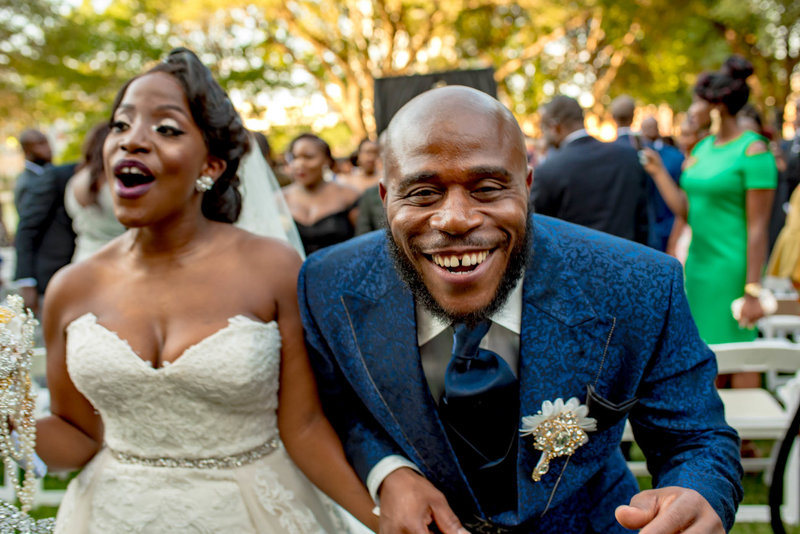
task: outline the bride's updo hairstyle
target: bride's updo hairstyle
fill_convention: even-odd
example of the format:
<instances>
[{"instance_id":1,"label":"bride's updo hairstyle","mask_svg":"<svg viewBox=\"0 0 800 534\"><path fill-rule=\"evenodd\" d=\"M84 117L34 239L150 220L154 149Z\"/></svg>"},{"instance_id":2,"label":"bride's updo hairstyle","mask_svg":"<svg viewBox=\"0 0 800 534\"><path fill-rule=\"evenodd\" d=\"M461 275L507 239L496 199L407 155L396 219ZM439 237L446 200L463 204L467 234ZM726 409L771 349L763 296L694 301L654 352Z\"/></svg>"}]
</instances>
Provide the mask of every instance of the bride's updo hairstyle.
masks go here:
<instances>
[{"instance_id":1,"label":"bride's updo hairstyle","mask_svg":"<svg viewBox=\"0 0 800 534\"><path fill-rule=\"evenodd\" d=\"M731 115L735 115L748 101L750 90L746 80L754 71L752 64L742 56L734 55L729 57L719 71L700 74L694 88L694 93L700 98L712 104L723 104Z\"/></svg>"},{"instance_id":2,"label":"bride's updo hairstyle","mask_svg":"<svg viewBox=\"0 0 800 534\"><path fill-rule=\"evenodd\" d=\"M164 60L145 73L128 81L118 93L112 108L112 118L125 92L132 81L142 76L157 72L164 72L174 77L182 86L194 121L200 130L210 154L226 162L226 169L215 182L213 187L203 194L202 211L205 217L214 221L234 223L241 213L242 199L238 188L239 180L236 174L242 157L249 149L250 143L248 134L239 116L226 93L216 81L209 70L192 51L182 47L172 50Z\"/></svg>"}]
</instances>

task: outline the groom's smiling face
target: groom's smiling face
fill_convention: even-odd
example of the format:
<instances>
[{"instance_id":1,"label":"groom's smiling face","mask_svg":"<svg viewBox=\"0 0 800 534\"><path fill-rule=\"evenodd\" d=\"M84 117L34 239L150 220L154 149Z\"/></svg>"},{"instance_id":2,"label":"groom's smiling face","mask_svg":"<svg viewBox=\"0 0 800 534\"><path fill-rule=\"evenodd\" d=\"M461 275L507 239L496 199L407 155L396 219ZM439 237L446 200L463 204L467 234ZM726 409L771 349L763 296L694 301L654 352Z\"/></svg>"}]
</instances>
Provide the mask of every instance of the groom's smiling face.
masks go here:
<instances>
[{"instance_id":1,"label":"groom's smiling face","mask_svg":"<svg viewBox=\"0 0 800 534\"><path fill-rule=\"evenodd\" d=\"M475 319L489 314L499 307L524 269L528 246L527 209L531 177L527 164L523 137L512 115L491 97L464 87L447 87L422 94L397 113L386 134L386 174L381 189L391 238L390 242L398 268L418 298L435 313L456 321Z\"/></svg>"}]
</instances>

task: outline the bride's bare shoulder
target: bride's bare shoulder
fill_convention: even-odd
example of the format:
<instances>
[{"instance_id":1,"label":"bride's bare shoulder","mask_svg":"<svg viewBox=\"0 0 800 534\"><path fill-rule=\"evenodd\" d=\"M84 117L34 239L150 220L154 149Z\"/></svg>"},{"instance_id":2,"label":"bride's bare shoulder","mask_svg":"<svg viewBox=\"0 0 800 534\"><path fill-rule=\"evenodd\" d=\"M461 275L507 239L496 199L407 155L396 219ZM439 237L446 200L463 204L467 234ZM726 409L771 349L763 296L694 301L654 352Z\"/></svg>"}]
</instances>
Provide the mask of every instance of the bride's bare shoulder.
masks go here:
<instances>
[{"instance_id":1,"label":"bride's bare shoulder","mask_svg":"<svg viewBox=\"0 0 800 534\"><path fill-rule=\"evenodd\" d=\"M108 289L108 284L124 278L117 259L110 249L106 249L77 263L71 263L57 271L48 284L45 294L44 307L45 313L51 317L57 317L66 318L68 323L70 317L74 318L88 311L93 302Z\"/></svg>"},{"instance_id":2,"label":"bride's bare shoulder","mask_svg":"<svg viewBox=\"0 0 800 534\"><path fill-rule=\"evenodd\" d=\"M236 248L249 264L259 267L285 268L299 270L302 260L299 254L287 241L270 237L259 236L234 227L233 231L238 242Z\"/></svg>"}]
</instances>

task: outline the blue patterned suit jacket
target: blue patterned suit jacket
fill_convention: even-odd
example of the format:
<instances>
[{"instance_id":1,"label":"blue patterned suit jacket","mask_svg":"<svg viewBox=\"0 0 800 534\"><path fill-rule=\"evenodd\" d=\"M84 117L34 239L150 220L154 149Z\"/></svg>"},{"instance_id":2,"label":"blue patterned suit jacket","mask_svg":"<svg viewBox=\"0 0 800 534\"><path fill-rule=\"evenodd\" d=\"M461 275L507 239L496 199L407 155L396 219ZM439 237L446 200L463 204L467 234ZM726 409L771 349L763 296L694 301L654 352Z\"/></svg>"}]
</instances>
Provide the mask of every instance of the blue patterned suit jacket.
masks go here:
<instances>
[{"instance_id":1,"label":"blue patterned suit jacket","mask_svg":"<svg viewBox=\"0 0 800 534\"><path fill-rule=\"evenodd\" d=\"M713 383L717 371L713 354L699 338L685 298L679 262L632 242L547 217L533 215L533 247L524 281L520 361L520 415L536 414L544 401L576 396L585 403L589 384L607 401L618 404L634 397L640 399L629 415L636 439L645 452L656 487L675 485L695 489L707 499L729 530L742 494L737 434L724 421L722 405ZM363 480L380 458L398 453L413 461L444 494L458 515L474 514L480 509L451 449L422 370L417 343L413 295L397 275L387 251L384 232L374 232L311 255L300 270L299 297L307 344L325 410L341 438L348 457ZM615 522L614 507L626 503L639 489L618 448L625 422L623 417L595 433L572 457L555 459L540 483L529 477L540 456L528 437L520 438L518 450L518 510L495 517L496 522L511 525L534 520L536 532L628 532Z\"/></svg>"}]
</instances>

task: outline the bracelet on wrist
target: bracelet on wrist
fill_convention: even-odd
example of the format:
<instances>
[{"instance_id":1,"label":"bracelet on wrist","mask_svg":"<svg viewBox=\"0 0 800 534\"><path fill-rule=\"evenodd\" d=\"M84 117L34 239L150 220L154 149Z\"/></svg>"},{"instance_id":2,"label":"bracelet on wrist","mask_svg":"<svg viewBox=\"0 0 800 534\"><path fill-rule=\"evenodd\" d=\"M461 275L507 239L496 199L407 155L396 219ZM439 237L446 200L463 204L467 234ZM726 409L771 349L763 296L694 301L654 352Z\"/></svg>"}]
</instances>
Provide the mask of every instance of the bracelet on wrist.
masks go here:
<instances>
[{"instance_id":1,"label":"bracelet on wrist","mask_svg":"<svg viewBox=\"0 0 800 534\"><path fill-rule=\"evenodd\" d=\"M755 298L759 298L760 294L761 294L762 288L761 284L756 282L753 282L745 284L744 289L744 293L746 296L750 296Z\"/></svg>"}]
</instances>

